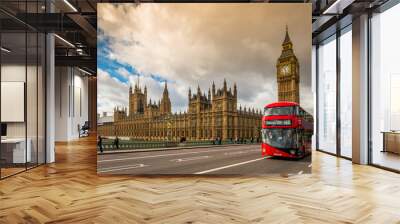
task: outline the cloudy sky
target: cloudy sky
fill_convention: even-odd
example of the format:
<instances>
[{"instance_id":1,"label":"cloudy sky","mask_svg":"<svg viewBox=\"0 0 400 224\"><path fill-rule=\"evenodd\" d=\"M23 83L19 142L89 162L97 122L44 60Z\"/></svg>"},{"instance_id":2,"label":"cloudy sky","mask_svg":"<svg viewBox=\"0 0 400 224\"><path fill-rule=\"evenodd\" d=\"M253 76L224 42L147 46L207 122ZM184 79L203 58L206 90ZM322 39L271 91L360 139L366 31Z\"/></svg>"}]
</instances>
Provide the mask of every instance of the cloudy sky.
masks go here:
<instances>
[{"instance_id":1,"label":"cloudy sky","mask_svg":"<svg viewBox=\"0 0 400 224\"><path fill-rule=\"evenodd\" d=\"M285 34L285 25L289 27L289 34L294 46L294 50L300 64L300 103L307 111L312 112L311 71L311 4L149 4L131 4L99 3L98 8L98 112L111 112L115 106L127 106L129 84L134 85L138 80L142 86L147 85L149 98L159 101L163 90L163 82L167 81L173 110L175 112L187 110L189 86L195 93L199 84L202 91L208 91L213 80L218 88L222 87L223 79L227 79L228 89L236 81L238 88L238 103L243 106L261 109L265 104L277 101L276 62L280 55Z\"/></svg>"}]
</instances>

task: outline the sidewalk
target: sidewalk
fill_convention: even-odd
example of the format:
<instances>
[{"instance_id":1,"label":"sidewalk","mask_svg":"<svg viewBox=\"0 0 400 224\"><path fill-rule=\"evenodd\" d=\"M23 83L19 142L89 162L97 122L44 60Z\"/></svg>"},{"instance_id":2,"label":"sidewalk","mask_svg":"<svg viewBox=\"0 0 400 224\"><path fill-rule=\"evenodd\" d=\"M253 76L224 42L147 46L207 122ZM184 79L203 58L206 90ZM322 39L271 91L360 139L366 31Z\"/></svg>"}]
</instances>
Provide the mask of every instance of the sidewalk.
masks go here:
<instances>
[{"instance_id":1,"label":"sidewalk","mask_svg":"<svg viewBox=\"0 0 400 224\"><path fill-rule=\"evenodd\" d=\"M100 155L109 154L128 153L142 152L161 151L178 150L185 149L202 148L221 147L235 146L252 145L256 145L259 143L254 143L252 144L235 144L215 145L209 145L193 146L189 146L173 147L161 148L141 149L135 149L115 150L106 150L102 153L97 150L97 154ZM258 144L262 145L261 144L261 143Z\"/></svg>"}]
</instances>

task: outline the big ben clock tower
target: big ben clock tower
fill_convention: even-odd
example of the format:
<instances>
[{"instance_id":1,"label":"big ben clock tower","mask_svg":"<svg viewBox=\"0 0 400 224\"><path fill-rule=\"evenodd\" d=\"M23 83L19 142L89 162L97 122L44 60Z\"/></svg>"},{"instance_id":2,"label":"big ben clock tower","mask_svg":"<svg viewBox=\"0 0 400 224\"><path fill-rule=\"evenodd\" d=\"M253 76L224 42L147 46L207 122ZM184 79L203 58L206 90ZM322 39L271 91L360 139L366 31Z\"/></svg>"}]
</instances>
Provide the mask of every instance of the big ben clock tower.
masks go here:
<instances>
[{"instance_id":1,"label":"big ben clock tower","mask_svg":"<svg viewBox=\"0 0 400 224\"><path fill-rule=\"evenodd\" d=\"M285 38L282 44L282 51L280 56L277 62L277 73L278 95L278 101L287 101L300 103L299 94L299 64L297 58L294 54L293 49L293 45L290 39L287 26L286 27L286 33Z\"/></svg>"}]
</instances>

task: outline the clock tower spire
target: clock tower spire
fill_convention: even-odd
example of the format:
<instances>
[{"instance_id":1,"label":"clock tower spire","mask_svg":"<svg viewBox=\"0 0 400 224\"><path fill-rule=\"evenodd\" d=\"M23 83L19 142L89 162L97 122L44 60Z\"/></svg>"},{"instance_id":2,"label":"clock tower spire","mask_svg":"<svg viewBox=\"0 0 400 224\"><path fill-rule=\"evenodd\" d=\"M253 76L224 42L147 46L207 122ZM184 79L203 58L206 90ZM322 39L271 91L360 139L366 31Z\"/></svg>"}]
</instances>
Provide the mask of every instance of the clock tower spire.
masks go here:
<instances>
[{"instance_id":1,"label":"clock tower spire","mask_svg":"<svg viewBox=\"0 0 400 224\"><path fill-rule=\"evenodd\" d=\"M277 73L278 95L278 101L287 101L300 103L299 94L299 64L297 58L294 53L293 48L293 44L290 38L288 28L286 24L286 31L284 40L282 44L282 51L280 56L277 61Z\"/></svg>"}]
</instances>

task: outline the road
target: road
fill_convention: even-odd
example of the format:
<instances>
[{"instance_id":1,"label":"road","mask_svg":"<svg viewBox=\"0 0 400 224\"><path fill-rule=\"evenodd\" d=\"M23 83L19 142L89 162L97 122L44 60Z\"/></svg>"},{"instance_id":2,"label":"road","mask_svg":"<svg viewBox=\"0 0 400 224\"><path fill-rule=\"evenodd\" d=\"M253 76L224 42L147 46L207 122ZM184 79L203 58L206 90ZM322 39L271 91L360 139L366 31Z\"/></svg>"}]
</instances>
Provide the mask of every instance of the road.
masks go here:
<instances>
[{"instance_id":1,"label":"road","mask_svg":"<svg viewBox=\"0 0 400 224\"><path fill-rule=\"evenodd\" d=\"M97 170L99 174L121 174L144 175L161 174L159 175L178 174L182 175L193 174L204 174L209 175L232 174L260 175L269 174L289 174L310 173L311 169L311 155L299 160L282 159L271 157L263 158L260 151L261 145L235 145L231 146L225 146L174 150L162 151L103 154L98 154L98 166Z\"/></svg>"}]
</instances>

